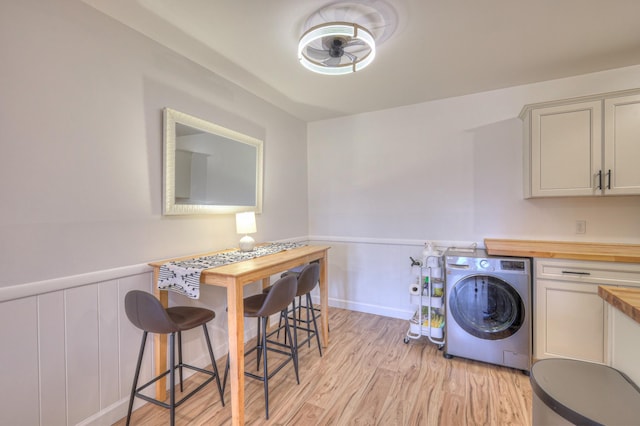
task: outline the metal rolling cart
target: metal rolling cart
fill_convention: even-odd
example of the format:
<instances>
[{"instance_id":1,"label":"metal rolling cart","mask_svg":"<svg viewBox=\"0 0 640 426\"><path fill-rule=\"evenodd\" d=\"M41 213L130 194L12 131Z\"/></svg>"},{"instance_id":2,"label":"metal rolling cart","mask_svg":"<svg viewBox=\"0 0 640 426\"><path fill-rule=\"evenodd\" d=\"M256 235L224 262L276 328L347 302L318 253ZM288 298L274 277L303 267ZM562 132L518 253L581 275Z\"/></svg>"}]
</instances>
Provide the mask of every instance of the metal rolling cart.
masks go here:
<instances>
[{"instance_id":1,"label":"metal rolling cart","mask_svg":"<svg viewBox=\"0 0 640 426\"><path fill-rule=\"evenodd\" d=\"M444 330L445 317L444 312L445 305L444 300L444 285L442 277L442 254L435 253L424 257L422 262L411 259L413 268L419 270L416 282L410 286L410 295L411 303L417 306L416 312L409 321L409 328L403 342L407 345L411 339L418 339L425 336L441 350L444 346L445 341Z\"/></svg>"}]
</instances>

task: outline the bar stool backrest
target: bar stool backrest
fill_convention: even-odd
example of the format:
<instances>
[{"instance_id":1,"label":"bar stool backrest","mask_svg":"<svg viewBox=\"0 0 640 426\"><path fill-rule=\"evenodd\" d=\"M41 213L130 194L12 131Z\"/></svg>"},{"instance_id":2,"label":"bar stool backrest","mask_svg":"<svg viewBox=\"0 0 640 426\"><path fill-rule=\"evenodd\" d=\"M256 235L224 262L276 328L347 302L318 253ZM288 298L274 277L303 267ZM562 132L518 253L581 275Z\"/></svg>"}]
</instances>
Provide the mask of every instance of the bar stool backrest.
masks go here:
<instances>
[{"instance_id":1,"label":"bar stool backrest","mask_svg":"<svg viewBox=\"0 0 640 426\"><path fill-rule=\"evenodd\" d=\"M300 273L298 279L298 283L297 296L301 296L306 294L312 291L318 283L319 279L320 268L318 263L309 263Z\"/></svg>"},{"instance_id":2,"label":"bar stool backrest","mask_svg":"<svg viewBox=\"0 0 640 426\"><path fill-rule=\"evenodd\" d=\"M256 313L256 316L265 317L285 310L295 297L297 289L297 281L296 277L292 275L288 275L278 280L273 284L262 305Z\"/></svg>"},{"instance_id":3,"label":"bar stool backrest","mask_svg":"<svg viewBox=\"0 0 640 426\"><path fill-rule=\"evenodd\" d=\"M133 325L146 332L165 334L172 333L180 331L180 327L172 321L165 309L157 298L153 294L138 290L132 290L125 295L125 311L127 316Z\"/></svg>"}]
</instances>

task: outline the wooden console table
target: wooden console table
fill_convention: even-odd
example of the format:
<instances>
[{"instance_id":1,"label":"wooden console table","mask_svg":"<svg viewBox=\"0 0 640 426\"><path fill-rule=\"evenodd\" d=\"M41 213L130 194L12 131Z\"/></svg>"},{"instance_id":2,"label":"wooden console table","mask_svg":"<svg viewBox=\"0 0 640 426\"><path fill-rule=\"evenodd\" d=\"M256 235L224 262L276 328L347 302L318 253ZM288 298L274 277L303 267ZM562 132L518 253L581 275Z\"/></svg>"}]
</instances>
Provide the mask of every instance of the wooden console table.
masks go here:
<instances>
[{"instance_id":1,"label":"wooden console table","mask_svg":"<svg viewBox=\"0 0 640 426\"><path fill-rule=\"evenodd\" d=\"M244 425L244 342L243 286L262 279L263 287L270 285L270 276L316 260L320 263L320 278L319 282L321 315L321 342L324 347L328 347L328 305L327 258L329 246L308 245L248 260L208 269L202 271L200 283L210 285L225 287L227 291L228 321L232 420L233 425ZM155 372L158 375L166 370L167 339L165 335L154 335L154 354ZM210 255L215 253L206 253L201 255L172 259L149 263L153 268L155 288L154 293L166 308L168 305L168 291L157 289L160 266L168 262ZM166 399L166 378L156 383L156 397L161 400Z\"/></svg>"}]
</instances>

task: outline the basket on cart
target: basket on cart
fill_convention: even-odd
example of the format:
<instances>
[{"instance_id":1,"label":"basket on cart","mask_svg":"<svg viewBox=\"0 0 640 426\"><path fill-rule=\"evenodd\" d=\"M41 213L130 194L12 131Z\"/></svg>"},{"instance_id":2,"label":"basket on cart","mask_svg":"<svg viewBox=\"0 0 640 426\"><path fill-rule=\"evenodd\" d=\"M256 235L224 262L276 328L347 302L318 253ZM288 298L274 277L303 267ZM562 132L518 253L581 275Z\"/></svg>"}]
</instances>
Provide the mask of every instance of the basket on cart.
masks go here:
<instances>
[{"instance_id":1,"label":"basket on cart","mask_svg":"<svg viewBox=\"0 0 640 426\"><path fill-rule=\"evenodd\" d=\"M422 336L426 336L440 340L444 338L444 315L437 312L430 312L430 308L427 306L422 306L422 316L417 311L410 320L410 325L408 335L411 338L417 339ZM433 342L437 344L442 342Z\"/></svg>"}]
</instances>

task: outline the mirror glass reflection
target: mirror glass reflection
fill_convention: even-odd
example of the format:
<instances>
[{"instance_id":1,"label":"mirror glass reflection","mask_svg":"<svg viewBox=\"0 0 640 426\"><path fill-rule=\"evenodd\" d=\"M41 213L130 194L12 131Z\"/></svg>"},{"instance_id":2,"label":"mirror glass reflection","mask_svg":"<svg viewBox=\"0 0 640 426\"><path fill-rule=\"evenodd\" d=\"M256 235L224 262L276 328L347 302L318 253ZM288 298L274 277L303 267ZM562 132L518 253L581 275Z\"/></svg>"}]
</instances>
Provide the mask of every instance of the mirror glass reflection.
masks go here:
<instances>
[{"instance_id":1,"label":"mirror glass reflection","mask_svg":"<svg viewBox=\"0 0 640 426\"><path fill-rule=\"evenodd\" d=\"M233 213L241 211L261 211L262 177L262 141L168 108L165 111L165 197L164 210L165 214L188 214Z\"/></svg>"}]
</instances>

